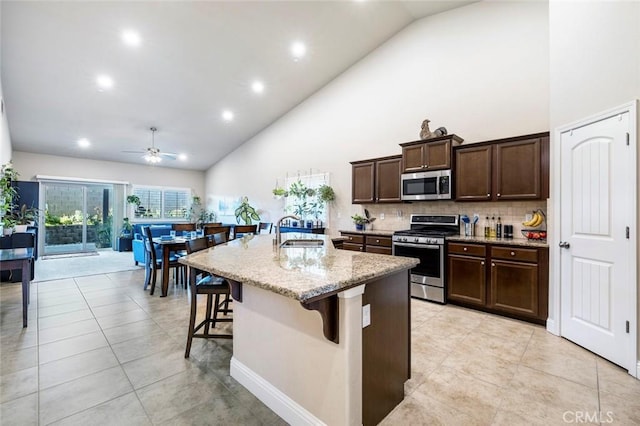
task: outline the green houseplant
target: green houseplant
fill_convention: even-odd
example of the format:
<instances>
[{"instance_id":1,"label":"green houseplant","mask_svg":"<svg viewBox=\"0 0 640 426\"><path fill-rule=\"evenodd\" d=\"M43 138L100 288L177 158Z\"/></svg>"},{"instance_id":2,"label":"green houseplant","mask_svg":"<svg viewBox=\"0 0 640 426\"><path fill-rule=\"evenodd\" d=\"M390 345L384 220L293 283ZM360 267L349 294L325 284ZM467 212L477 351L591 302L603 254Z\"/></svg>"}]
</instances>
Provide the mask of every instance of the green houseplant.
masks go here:
<instances>
[{"instance_id":1,"label":"green houseplant","mask_svg":"<svg viewBox=\"0 0 640 426\"><path fill-rule=\"evenodd\" d=\"M124 238L133 238L133 226L130 222L129 218L125 217L124 219L123 217L122 227L121 231L120 236Z\"/></svg>"},{"instance_id":2,"label":"green houseplant","mask_svg":"<svg viewBox=\"0 0 640 426\"><path fill-rule=\"evenodd\" d=\"M356 230L363 230L364 228L365 223L367 223L367 219L359 214L355 214L351 216L351 218L356 226Z\"/></svg>"},{"instance_id":3,"label":"green houseplant","mask_svg":"<svg viewBox=\"0 0 640 426\"><path fill-rule=\"evenodd\" d=\"M12 213L16 208L15 201L18 197L17 189L12 184L19 176L18 172L14 169L11 160L7 163L3 164L0 170L0 224L2 224L3 230L10 233L13 229L16 221Z\"/></svg>"},{"instance_id":4,"label":"green houseplant","mask_svg":"<svg viewBox=\"0 0 640 426\"><path fill-rule=\"evenodd\" d=\"M254 207L249 204L248 197L242 197L240 205L236 208L235 212L236 220L239 225L242 219L246 225L251 225L252 220L260 220L260 217Z\"/></svg>"}]
</instances>

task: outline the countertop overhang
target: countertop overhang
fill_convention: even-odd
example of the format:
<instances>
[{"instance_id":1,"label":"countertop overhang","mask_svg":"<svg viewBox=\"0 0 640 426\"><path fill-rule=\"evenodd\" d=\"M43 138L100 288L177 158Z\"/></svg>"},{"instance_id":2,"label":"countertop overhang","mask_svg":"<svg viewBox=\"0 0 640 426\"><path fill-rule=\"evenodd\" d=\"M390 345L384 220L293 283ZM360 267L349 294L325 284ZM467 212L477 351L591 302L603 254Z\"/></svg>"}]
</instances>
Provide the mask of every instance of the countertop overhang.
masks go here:
<instances>
[{"instance_id":1,"label":"countertop overhang","mask_svg":"<svg viewBox=\"0 0 640 426\"><path fill-rule=\"evenodd\" d=\"M366 253L335 249L328 235L288 233L283 235L283 240L300 239L314 239L323 240L324 244L319 247L277 247L274 243L274 235L249 235L184 257L179 260L183 264L215 274L240 283L257 287L306 303L333 294L378 278L412 268L419 263L418 259L405 257Z\"/></svg>"}]
</instances>

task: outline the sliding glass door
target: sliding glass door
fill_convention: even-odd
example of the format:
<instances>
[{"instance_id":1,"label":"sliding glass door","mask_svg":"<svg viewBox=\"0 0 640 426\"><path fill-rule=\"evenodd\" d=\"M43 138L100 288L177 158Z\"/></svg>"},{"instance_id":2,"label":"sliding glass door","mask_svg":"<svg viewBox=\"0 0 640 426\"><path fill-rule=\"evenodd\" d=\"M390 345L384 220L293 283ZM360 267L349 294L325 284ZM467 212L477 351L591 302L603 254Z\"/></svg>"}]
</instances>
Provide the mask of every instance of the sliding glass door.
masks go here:
<instances>
[{"instance_id":1,"label":"sliding glass door","mask_svg":"<svg viewBox=\"0 0 640 426\"><path fill-rule=\"evenodd\" d=\"M45 226L40 229L44 231L44 247L42 252L46 255L94 252L98 249L112 247L113 241L113 185L107 184L90 184L59 182L44 182L43 187L43 203L45 211Z\"/></svg>"}]
</instances>

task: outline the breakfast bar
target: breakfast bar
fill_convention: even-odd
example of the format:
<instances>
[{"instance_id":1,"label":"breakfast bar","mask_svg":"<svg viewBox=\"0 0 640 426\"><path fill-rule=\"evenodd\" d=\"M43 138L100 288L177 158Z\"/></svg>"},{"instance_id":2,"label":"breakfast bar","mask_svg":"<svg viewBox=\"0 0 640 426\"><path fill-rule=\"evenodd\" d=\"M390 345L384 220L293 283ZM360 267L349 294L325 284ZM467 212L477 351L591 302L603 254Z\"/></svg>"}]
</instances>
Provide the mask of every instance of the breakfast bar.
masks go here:
<instances>
[{"instance_id":1,"label":"breakfast bar","mask_svg":"<svg viewBox=\"0 0 640 426\"><path fill-rule=\"evenodd\" d=\"M234 300L233 333L233 355L230 368L233 377L287 422L293 424L367 425L379 423L404 397L404 383L410 377L410 322L409 269L416 265L416 259L355 252L335 249L328 236L289 233L278 246L271 235L251 235L181 258L182 263L224 277L230 281Z\"/></svg>"}]
</instances>

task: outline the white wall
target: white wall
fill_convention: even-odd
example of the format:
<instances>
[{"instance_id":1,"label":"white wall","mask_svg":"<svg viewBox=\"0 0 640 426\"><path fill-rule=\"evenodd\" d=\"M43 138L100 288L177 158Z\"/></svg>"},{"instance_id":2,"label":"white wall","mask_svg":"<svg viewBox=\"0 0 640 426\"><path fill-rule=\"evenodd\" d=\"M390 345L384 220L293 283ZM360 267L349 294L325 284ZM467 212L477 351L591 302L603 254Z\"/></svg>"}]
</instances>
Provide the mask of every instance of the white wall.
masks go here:
<instances>
[{"instance_id":1,"label":"white wall","mask_svg":"<svg viewBox=\"0 0 640 426\"><path fill-rule=\"evenodd\" d=\"M4 105L4 109L1 115L0 120L0 164L4 164L11 160L12 154L12 148L7 117L7 107L8 106ZM0 99L4 100L3 99L2 82L0 77ZM2 2L0 2L0 23L1 19ZM0 70L1 68L1 58L0 61ZM2 56L0 53L0 58Z\"/></svg>"},{"instance_id":2,"label":"white wall","mask_svg":"<svg viewBox=\"0 0 640 426\"><path fill-rule=\"evenodd\" d=\"M525 134L548 130L548 19L546 2L530 3L482 2L424 19L412 24L279 120L208 170L206 177L207 197L247 195L254 206L265 211L262 218L274 220L282 214L282 202L274 200L270 194L277 177L311 169L329 172L337 197L329 222L329 233L353 228L349 215L360 211L360 207L351 205L351 161L401 153L399 143L417 139L423 119L430 118L432 129L442 126L470 142Z\"/></svg>"},{"instance_id":3,"label":"white wall","mask_svg":"<svg viewBox=\"0 0 640 426\"><path fill-rule=\"evenodd\" d=\"M552 0L549 5L550 39L550 121L552 129L631 101L640 97L640 2L571 2ZM557 265L552 261L550 266L552 279ZM638 335L638 354L640 357L640 329ZM637 282L639 302L640 308L640 282ZM549 207L552 212L554 203L550 200Z\"/></svg>"},{"instance_id":4,"label":"white wall","mask_svg":"<svg viewBox=\"0 0 640 426\"><path fill-rule=\"evenodd\" d=\"M37 154L14 151L13 160L15 168L20 174L20 180L33 180L36 175L45 175L49 176L125 181L132 184L156 186L191 188L198 196L204 194L204 172L122 163Z\"/></svg>"}]
</instances>

